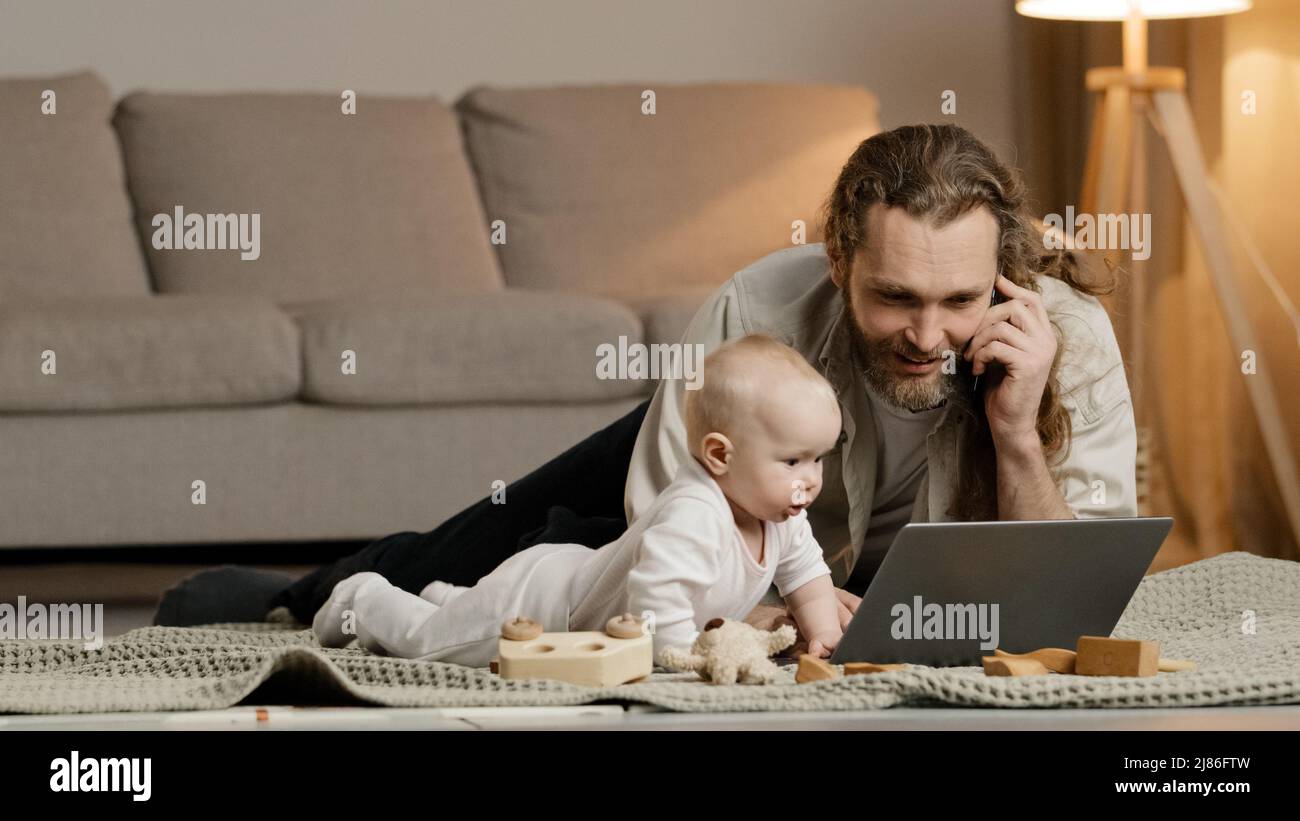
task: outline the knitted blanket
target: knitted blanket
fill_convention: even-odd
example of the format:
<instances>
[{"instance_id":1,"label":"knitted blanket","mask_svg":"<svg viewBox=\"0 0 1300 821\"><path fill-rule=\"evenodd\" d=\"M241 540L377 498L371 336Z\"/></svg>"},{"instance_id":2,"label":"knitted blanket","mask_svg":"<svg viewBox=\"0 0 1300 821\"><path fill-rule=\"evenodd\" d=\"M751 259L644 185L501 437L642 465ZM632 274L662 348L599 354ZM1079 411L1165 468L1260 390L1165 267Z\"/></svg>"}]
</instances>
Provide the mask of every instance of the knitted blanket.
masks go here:
<instances>
[{"instance_id":1,"label":"knitted blanket","mask_svg":"<svg viewBox=\"0 0 1300 821\"><path fill-rule=\"evenodd\" d=\"M1195 660L1198 670L1142 678L1092 677L1055 674L1023 678L987 677L976 667L910 669L799 685L791 677L777 684L716 686L696 680L695 674L657 673L641 683L594 689L550 680L504 680L483 669L378 656L356 649L324 649L300 625L211 625L195 628L150 627L134 630L87 652L80 641L0 641L0 713L65 713L215 709L240 703L313 703L347 701L389 706L573 705L596 702L642 702L677 711L796 711L882 709L897 706L1077 707L1120 708L1300 703L1300 563L1263 558L1240 552L1223 555L1144 578L1113 633L1114 637L1158 640L1162 657Z\"/></svg>"}]
</instances>

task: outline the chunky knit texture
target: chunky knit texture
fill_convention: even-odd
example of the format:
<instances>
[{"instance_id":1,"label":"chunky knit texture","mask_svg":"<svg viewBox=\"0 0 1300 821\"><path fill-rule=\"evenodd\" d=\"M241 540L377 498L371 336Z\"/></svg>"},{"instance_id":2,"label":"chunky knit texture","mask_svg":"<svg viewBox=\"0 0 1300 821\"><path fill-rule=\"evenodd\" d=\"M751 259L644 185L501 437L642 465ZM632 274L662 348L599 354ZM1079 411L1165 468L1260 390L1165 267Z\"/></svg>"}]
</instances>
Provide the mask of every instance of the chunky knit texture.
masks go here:
<instances>
[{"instance_id":1,"label":"chunky knit texture","mask_svg":"<svg viewBox=\"0 0 1300 821\"><path fill-rule=\"evenodd\" d=\"M699 681L695 674L657 673L645 682L609 688L590 688L548 680L506 681L482 669L377 656L355 649L321 649L310 631L283 624L212 625L195 628L148 627L132 631L94 651L84 651L81 641L0 641L0 713L71 713L224 708L249 698L250 703L353 701L389 706L571 705L610 700L647 703L678 711L794 711L876 709L898 706L1080 707L1123 708L1300 703L1300 563L1262 558L1238 551L1144 578L1112 635L1159 641L1162 657L1195 660L1198 670L1140 678L1090 677L1057 674L1024 678L986 677L979 668L914 668L796 686L790 667L776 684L715 686ZM1243 611L1254 611L1254 634L1243 631Z\"/></svg>"}]
</instances>

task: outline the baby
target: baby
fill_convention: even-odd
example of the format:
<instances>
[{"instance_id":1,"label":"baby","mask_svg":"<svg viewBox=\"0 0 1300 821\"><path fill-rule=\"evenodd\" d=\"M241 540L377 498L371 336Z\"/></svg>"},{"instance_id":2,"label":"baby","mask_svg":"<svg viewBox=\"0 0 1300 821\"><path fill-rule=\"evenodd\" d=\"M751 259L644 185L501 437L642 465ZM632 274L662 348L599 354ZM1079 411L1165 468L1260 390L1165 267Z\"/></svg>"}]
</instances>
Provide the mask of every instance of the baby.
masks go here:
<instances>
[{"instance_id":1,"label":"baby","mask_svg":"<svg viewBox=\"0 0 1300 821\"><path fill-rule=\"evenodd\" d=\"M313 620L313 630L324 647L344 646L355 638L365 649L405 657L486 667L496 654L502 623L517 616L532 618L548 632L602 630L609 619L622 613L653 614L655 659L661 663L664 647L689 648L705 624L715 617L743 620L775 582L814 655L828 656L842 637L830 573L808 523L806 509L822 488L822 455L836 444L841 424L839 405L832 388L797 352L767 336L753 335L727 342L705 358L703 386L687 393L684 412L690 455L669 485L620 538L596 550L573 544L539 544L514 555L470 588L434 581L417 596L395 587L376 572L361 572L339 582Z\"/></svg>"}]
</instances>

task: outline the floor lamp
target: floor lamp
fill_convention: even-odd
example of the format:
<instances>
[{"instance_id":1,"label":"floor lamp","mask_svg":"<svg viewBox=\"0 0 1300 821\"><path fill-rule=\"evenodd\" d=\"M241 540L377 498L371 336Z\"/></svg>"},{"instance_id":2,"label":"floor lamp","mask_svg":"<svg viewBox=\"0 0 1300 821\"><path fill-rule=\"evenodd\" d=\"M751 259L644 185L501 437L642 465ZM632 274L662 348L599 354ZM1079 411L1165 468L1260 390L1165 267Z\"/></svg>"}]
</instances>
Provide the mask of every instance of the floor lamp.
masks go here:
<instances>
[{"instance_id":1,"label":"floor lamp","mask_svg":"<svg viewBox=\"0 0 1300 821\"><path fill-rule=\"evenodd\" d=\"M1185 74L1180 68L1150 67L1147 62L1147 20L1219 15L1249 10L1252 0L1017 0L1016 11L1025 16L1067 20L1122 22L1123 30L1123 66L1090 69L1086 75L1086 88L1102 96L1095 108L1080 206L1082 214L1147 214L1145 152L1148 120L1167 148L1226 323L1231 342L1237 351L1260 351L1233 269L1222 207L1213 194L1185 92ZM1273 384L1268 373L1259 372L1244 381L1257 418L1294 538L1300 542L1300 478ZM1143 386L1146 353L1142 321L1146 312L1146 284L1139 261L1130 260L1130 343L1133 380ZM1139 450L1149 449L1149 432L1143 408L1138 408Z\"/></svg>"}]
</instances>

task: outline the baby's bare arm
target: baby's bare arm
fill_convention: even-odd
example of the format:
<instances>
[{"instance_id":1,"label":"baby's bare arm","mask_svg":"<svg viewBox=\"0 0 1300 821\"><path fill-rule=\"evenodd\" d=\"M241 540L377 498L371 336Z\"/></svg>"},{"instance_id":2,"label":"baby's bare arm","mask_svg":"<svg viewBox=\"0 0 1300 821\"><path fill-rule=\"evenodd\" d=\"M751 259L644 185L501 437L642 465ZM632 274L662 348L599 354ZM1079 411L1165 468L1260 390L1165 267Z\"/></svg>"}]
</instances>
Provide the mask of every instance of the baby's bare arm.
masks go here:
<instances>
[{"instance_id":1,"label":"baby's bare arm","mask_svg":"<svg viewBox=\"0 0 1300 821\"><path fill-rule=\"evenodd\" d=\"M822 575L806 583L788 594L785 598L790 611L800 630L809 641L820 640L824 645L828 639L833 647L842 633L837 610L837 599L830 575Z\"/></svg>"}]
</instances>

